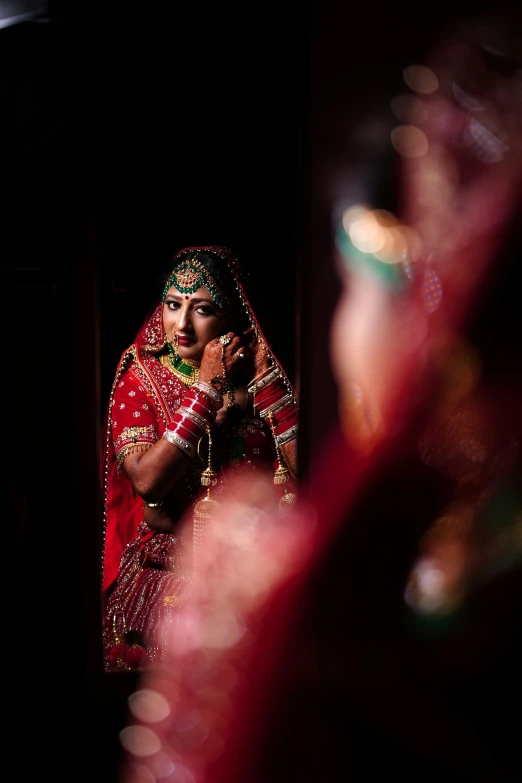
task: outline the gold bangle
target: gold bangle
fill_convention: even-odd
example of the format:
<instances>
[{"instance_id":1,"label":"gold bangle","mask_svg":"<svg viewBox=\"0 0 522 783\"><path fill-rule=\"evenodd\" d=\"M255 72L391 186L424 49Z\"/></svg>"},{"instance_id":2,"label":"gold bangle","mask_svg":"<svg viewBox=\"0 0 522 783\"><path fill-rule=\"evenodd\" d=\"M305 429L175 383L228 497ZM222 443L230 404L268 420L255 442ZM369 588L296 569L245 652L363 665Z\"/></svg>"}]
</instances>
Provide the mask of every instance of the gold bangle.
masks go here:
<instances>
[{"instance_id":1,"label":"gold bangle","mask_svg":"<svg viewBox=\"0 0 522 783\"><path fill-rule=\"evenodd\" d=\"M174 432L166 428L162 436L171 443L176 446L190 457L194 457L196 453L196 450L194 445Z\"/></svg>"}]
</instances>

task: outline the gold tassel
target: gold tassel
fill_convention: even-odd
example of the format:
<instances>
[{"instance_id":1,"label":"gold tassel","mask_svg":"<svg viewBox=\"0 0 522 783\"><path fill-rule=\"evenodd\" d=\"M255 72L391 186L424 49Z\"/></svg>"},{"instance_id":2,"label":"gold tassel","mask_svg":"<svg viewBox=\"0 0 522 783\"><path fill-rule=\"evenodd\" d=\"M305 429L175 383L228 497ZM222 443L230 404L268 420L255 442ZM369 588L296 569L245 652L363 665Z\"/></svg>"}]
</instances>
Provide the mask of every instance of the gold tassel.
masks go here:
<instances>
[{"instance_id":1,"label":"gold tassel","mask_svg":"<svg viewBox=\"0 0 522 783\"><path fill-rule=\"evenodd\" d=\"M193 516L193 559L194 565L196 565L202 545L213 516L219 508L220 504L210 497L210 490L211 486L215 486L217 482L217 473L213 470L211 460L211 451L212 443L210 426L206 428L209 441L208 452L208 461L207 468L201 473L201 485L207 487L206 495L195 504Z\"/></svg>"},{"instance_id":2,"label":"gold tassel","mask_svg":"<svg viewBox=\"0 0 522 783\"><path fill-rule=\"evenodd\" d=\"M283 494L279 501L279 509L283 511L289 510L289 509L296 500L296 495L290 492L286 485L289 480L289 472L287 468L284 464L274 431L273 413L269 410L268 416L274 439L277 461L278 465L275 471L273 481L275 485L284 485Z\"/></svg>"}]
</instances>

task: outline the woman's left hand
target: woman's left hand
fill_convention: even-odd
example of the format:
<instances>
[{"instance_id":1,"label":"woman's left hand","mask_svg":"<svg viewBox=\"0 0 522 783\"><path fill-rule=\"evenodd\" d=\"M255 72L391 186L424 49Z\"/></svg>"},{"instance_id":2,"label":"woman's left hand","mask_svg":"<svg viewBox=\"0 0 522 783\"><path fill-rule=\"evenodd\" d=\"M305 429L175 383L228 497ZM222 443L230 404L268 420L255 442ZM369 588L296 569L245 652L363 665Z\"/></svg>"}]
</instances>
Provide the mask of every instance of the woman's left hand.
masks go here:
<instances>
[{"instance_id":1,"label":"woman's left hand","mask_svg":"<svg viewBox=\"0 0 522 783\"><path fill-rule=\"evenodd\" d=\"M240 335L233 332L229 332L225 335L219 338L223 351L222 358L222 362L225 374L227 379L237 384L246 383L249 379L252 372L254 356L252 350L249 345L249 340L251 339L250 330Z\"/></svg>"},{"instance_id":2,"label":"woman's left hand","mask_svg":"<svg viewBox=\"0 0 522 783\"><path fill-rule=\"evenodd\" d=\"M205 348L199 374L200 380L210 383L214 377L225 376L226 380L236 384L246 383L252 373L253 353L248 344L250 337L249 333L239 335L231 331L210 341Z\"/></svg>"}]
</instances>

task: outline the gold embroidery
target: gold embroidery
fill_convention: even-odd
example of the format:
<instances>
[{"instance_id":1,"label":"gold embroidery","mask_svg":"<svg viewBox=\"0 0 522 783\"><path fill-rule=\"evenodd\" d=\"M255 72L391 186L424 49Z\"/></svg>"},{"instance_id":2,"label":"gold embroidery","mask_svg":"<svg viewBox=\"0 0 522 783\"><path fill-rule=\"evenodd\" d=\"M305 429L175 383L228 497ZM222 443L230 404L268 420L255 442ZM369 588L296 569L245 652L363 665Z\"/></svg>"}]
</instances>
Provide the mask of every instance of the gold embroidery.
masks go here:
<instances>
[{"instance_id":1,"label":"gold embroidery","mask_svg":"<svg viewBox=\"0 0 522 783\"><path fill-rule=\"evenodd\" d=\"M125 446L118 452L117 459L118 465L121 466L126 458L128 456L136 451L143 452L147 451L153 444L151 443L141 443L137 444L133 444Z\"/></svg>"},{"instance_id":2,"label":"gold embroidery","mask_svg":"<svg viewBox=\"0 0 522 783\"><path fill-rule=\"evenodd\" d=\"M139 440L140 436L146 436L145 439L148 443L151 435L154 435L155 429L153 425L146 425L148 426L125 427L114 443L116 450L127 441L129 440L135 443Z\"/></svg>"}]
</instances>

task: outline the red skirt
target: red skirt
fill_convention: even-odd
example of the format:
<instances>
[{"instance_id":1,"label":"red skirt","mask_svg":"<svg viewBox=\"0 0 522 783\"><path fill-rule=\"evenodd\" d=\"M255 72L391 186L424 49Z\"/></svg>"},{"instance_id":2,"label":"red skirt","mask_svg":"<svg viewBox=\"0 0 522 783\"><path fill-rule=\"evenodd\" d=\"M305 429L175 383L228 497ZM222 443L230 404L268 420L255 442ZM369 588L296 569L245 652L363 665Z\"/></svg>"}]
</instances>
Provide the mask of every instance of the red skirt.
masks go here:
<instances>
[{"instance_id":1,"label":"red skirt","mask_svg":"<svg viewBox=\"0 0 522 783\"><path fill-rule=\"evenodd\" d=\"M168 641L165 634L172 631L173 614L181 604L190 586L190 574L182 565L181 538L175 534L155 533L145 522L141 522L135 539L127 545L120 562L118 577L108 600L103 619L103 659L105 672L118 671L141 670L161 662L165 658Z\"/></svg>"}]
</instances>

